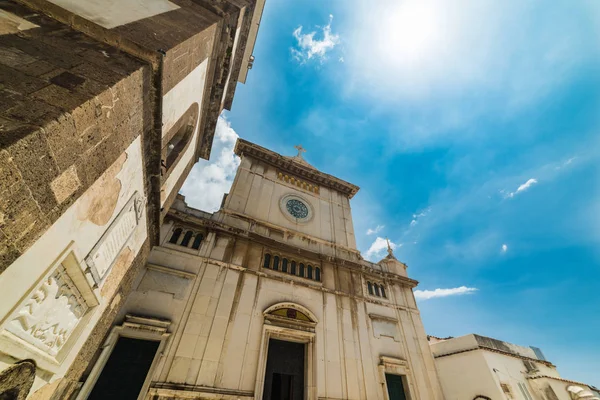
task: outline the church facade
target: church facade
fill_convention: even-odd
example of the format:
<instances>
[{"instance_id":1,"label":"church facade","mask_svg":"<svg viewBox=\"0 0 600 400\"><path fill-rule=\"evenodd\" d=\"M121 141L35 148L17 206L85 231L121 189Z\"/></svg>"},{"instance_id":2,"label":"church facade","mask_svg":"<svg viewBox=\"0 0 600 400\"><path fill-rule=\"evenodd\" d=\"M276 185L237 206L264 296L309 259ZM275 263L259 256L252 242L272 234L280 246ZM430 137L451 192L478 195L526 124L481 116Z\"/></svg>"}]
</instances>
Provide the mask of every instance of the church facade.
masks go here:
<instances>
[{"instance_id":1,"label":"church facade","mask_svg":"<svg viewBox=\"0 0 600 400\"><path fill-rule=\"evenodd\" d=\"M395 258L391 248L387 257L375 264L364 260L356 248L350 202L359 187L314 169L301 156L287 157L240 139L234 151L242 159L230 192L225 196L220 210L211 214L188 207L182 195L176 198L161 227L159 244L151 250L147 264L137 278L98 355L84 375L79 399L117 398L125 389L128 398L163 400L208 398L217 399L311 400L328 399L434 400L443 398L429 346L412 290L418 283L407 276L407 266Z\"/></svg>"}]
</instances>

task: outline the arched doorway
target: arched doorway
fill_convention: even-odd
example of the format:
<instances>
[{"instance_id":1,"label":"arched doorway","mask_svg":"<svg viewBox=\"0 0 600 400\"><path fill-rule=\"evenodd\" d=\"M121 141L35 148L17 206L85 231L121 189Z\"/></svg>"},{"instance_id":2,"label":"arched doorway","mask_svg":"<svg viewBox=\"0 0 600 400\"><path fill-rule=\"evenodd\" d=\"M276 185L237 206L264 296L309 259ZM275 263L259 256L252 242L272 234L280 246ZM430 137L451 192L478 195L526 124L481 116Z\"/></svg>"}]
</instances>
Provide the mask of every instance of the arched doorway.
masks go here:
<instances>
[{"instance_id":1,"label":"arched doorway","mask_svg":"<svg viewBox=\"0 0 600 400\"><path fill-rule=\"evenodd\" d=\"M314 314L306 308L296 303L282 302L268 307L263 313L264 318L263 333L255 393L255 399L270 400L316 400L316 381L314 341L317 320Z\"/></svg>"}]
</instances>

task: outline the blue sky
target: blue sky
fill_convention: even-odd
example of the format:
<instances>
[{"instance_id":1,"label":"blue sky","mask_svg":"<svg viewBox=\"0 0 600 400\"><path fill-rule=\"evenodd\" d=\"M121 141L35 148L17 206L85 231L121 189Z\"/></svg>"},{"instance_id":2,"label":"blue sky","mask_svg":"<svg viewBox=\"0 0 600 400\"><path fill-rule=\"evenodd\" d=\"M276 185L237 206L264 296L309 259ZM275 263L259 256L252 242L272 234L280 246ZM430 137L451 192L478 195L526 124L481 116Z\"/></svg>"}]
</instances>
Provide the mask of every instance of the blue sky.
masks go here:
<instances>
[{"instance_id":1,"label":"blue sky","mask_svg":"<svg viewBox=\"0 0 600 400\"><path fill-rule=\"evenodd\" d=\"M267 1L255 52L256 60L245 85L238 85L232 111L220 118L210 163L199 162L182 190L191 205L208 210L218 209L223 192L228 191L238 160L230 153L237 135L283 154L293 155L296 143L306 147L305 159L318 168L362 187L352 202L358 248L374 262L384 255L383 238L389 237L398 258L408 264L410 276L420 281L419 305L427 332L439 337L477 333L518 344L539 346L564 377L600 386L600 261L600 4L593 0L513 1L422 0L386 1Z\"/></svg>"}]
</instances>

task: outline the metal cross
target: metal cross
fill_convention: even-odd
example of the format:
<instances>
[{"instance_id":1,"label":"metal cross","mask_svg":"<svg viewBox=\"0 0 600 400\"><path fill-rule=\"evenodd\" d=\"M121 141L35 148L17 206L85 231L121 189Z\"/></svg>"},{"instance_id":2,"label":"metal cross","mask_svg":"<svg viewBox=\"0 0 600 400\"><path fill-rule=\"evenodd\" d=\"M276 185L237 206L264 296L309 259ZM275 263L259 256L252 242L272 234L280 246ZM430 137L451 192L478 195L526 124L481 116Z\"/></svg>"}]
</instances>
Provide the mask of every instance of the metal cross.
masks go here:
<instances>
[{"instance_id":1,"label":"metal cross","mask_svg":"<svg viewBox=\"0 0 600 400\"><path fill-rule=\"evenodd\" d=\"M294 146L298 151L298 155L296 156L302 157L302 153L304 153L307 151L301 146L303 145L298 145Z\"/></svg>"}]
</instances>

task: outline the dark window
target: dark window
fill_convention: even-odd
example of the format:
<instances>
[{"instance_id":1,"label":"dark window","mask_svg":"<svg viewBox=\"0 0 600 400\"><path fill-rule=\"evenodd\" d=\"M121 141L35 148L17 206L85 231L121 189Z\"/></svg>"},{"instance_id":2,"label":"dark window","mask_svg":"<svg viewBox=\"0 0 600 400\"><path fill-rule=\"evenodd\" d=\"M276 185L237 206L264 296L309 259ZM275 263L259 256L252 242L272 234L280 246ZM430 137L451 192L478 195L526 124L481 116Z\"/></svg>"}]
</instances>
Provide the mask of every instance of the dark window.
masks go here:
<instances>
[{"instance_id":1,"label":"dark window","mask_svg":"<svg viewBox=\"0 0 600 400\"><path fill-rule=\"evenodd\" d=\"M120 337L117 342L100 375L88 399L92 400L107 399L125 400L136 399L140 393L144 382L146 378L160 342Z\"/></svg>"},{"instance_id":2,"label":"dark window","mask_svg":"<svg viewBox=\"0 0 600 400\"><path fill-rule=\"evenodd\" d=\"M371 282L367 282L368 286L368 293L371 295L373 295L373 288Z\"/></svg>"},{"instance_id":3,"label":"dark window","mask_svg":"<svg viewBox=\"0 0 600 400\"><path fill-rule=\"evenodd\" d=\"M319 267L316 267L315 270L315 280L317 281L321 281L321 271Z\"/></svg>"},{"instance_id":4,"label":"dark window","mask_svg":"<svg viewBox=\"0 0 600 400\"><path fill-rule=\"evenodd\" d=\"M283 258L282 261L282 272L288 272L288 260L285 258Z\"/></svg>"},{"instance_id":5,"label":"dark window","mask_svg":"<svg viewBox=\"0 0 600 400\"><path fill-rule=\"evenodd\" d=\"M304 277L305 275L305 267L303 263L300 263L299 266L299 275L300 277Z\"/></svg>"},{"instance_id":6,"label":"dark window","mask_svg":"<svg viewBox=\"0 0 600 400\"><path fill-rule=\"evenodd\" d=\"M198 103L193 103L180 119L174 124L166 135L162 138L161 165L161 171L162 179L166 180L186 151L192 142L192 138L197 120L199 109Z\"/></svg>"},{"instance_id":7,"label":"dark window","mask_svg":"<svg viewBox=\"0 0 600 400\"><path fill-rule=\"evenodd\" d=\"M203 239L203 235L200 233L198 234L197 234L194 240L192 247L194 249L199 249L200 246Z\"/></svg>"},{"instance_id":8,"label":"dark window","mask_svg":"<svg viewBox=\"0 0 600 400\"><path fill-rule=\"evenodd\" d=\"M296 275L297 271L296 273L296 263L297 262L293 261L291 263L291 269L290 273L293 275Z\"/></svg>"},{"instance_id":9,"label":"dark window","mask_svg":"<svg viewBox=\"0 0 600 400\"><path fill-rule=\"evenodd\" d=\"M190 241L193 236L193 232L191 231L187 231L181 243L181 246L188 247Z\"/></svg>"},{"instance_id":10,"label":"dark window","mask_svg":"<svg viewBox=\"0 0 600 400\"><path fill-rule=\"evenodd\" d=\"M378 297L380 297L380 294L379 285L375 283L374 286L375 295Z\"/></svg>"},{"instance_id":11,"label":"dark window","mask_svg":"<svg viewBox=\"0 0 600 400\"><path fill-rule=\"evenodd\" d=\"M273 261L273 270L278 270L279 268L279 264L280 258L278 256L274 256Z\"/></svg>"},{"instance_id":12,"label":"dark window","mask_svg":"<svg viewBox=\"0 0 600 400\"><path fill-rule=\"evenodd\" d=\"M313 267L310 265L308 265L307 270L307 276L309 279L313 279Z\"/></svg>"},{"instance_id":13,"label":"dark window","mask_svg":"<svg viewBox=\"0 0 600 400\"><path fill-rule=\"evenodd\" d=\"M404 386L402 376L397 375L385 374L386 381L388 390L388 396L390 400L406 400L406 393L403 386Z\"/></svg>"},{"instance_id":14,"label":"dark window","mask_svg":"<svg viewBox=\"0 0 600 400\"><path fill-rule=\"evenodd\" d=\"M171 243L176 244L182 232L182 228L178 228L174 230L172 235L169 241Z\"/></svg>"},{"instance_id":15,"label":"dark window","mask_svg":"<svg viewBox=\"0 0 600 400\"><path fill-rule=\"evenodd\" d=\"M380 290L381 290L381 294L383 297L387 297L386 294L385 289L383 285L381 285Z\"/></svg>"},{"instance_id":16,"label":"dark window","mask_svg":"<svg viewBox=\"0 0 600 400\"><path fill-rule=\"evenodd\" d=\"M267 253L264 258L264 263L263 267L266 268L270 268L270 265L271 255Z\"/></svg>"}]
</instances>

